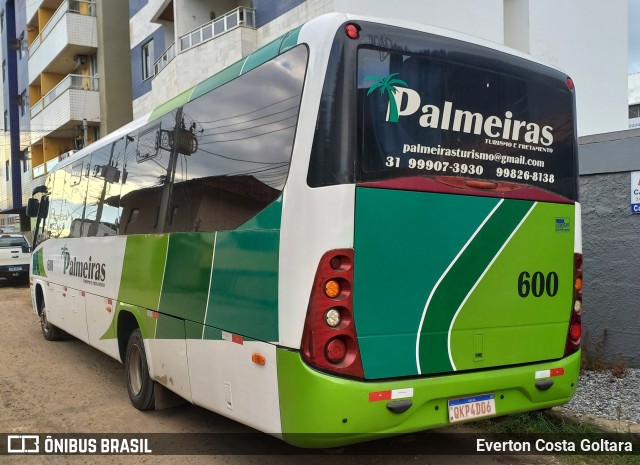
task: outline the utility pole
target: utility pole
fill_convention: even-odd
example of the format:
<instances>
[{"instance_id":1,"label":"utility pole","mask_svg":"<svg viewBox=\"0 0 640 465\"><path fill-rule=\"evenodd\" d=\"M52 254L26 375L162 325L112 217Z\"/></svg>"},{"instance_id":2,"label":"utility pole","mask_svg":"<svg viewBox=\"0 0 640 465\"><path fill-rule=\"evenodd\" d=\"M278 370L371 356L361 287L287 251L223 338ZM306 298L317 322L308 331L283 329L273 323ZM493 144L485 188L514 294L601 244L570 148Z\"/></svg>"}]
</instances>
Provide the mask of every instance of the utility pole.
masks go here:
<instances>
[{"instance_id":1,"label":"utility pole","mask_svg":"<svg viewBox=\"0 0 640 465\"><path fill-rule=\"evenodd\" d=\"M83 121L83 148L87 147L89 145L88 136L88 123L86 118L84 118Z\"/></svg>"},{"instance_id":2,"label":"utility pole","mask_svg":"<svg viewBox=\"0 0 640 465\"><path fill-rule=\"evenodd\" d=\"M165 228L168 221L169 211L169 204L171 197L175 176L175 172L179 154L180 131L182 123L183 108L179 107L176 112L175 125L174 130L172 135L173 139L173 143L163 187L160 205L157 232L161 233L165 232Z\"/></svg>"}]
</instances>

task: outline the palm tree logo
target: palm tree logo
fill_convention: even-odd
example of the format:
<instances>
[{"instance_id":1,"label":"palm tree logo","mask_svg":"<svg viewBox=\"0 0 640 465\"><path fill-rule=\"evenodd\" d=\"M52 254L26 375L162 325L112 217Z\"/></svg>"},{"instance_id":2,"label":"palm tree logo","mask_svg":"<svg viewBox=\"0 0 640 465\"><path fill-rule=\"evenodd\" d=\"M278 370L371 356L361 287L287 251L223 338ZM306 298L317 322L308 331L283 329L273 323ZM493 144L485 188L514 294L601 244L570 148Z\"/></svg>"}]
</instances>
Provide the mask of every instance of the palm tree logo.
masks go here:
<instances>
[{"instance_id":1,"label":"palm tree logo","mask_svg":"<svg viewBox=\"0 0 640 465\"><path fill-rule=\"evenodd\" d=\"M389 108L387 121L390 122L397 123L399 118L397 104L395 99L393 96L397 91L396 86L400 85L408 88L408 84L404 81L393 77L400 73L392 73L383 78L376 76L369 76L365 77L365 80L373 80L377 81L368 89L367 95L369 95L376 90L380 90L380 94L384 96L385 92L389 98Z\"/></svg>"},{"instance_id":2,"label":"palm tree logo","mask_svg":"<svg viewBox=\"0 0 640 465\"><path fill-rule=\"evenodd\" d=\"M66 272L69 266L70 260L70 254L66 245L64 245L61 249L61 255L63 259L63 274L66 274Z\"/></svg>"}]
</instances>

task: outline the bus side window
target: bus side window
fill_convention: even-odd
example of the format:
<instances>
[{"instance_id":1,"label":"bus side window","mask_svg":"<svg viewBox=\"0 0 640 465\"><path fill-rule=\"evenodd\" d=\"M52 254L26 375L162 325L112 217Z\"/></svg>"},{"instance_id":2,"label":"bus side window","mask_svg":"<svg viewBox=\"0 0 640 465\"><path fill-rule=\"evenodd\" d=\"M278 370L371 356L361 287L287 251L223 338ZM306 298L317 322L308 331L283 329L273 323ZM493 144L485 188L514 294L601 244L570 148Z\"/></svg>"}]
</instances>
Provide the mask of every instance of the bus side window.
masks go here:
<instances>
[{"instance_id":1,"label":"bus side window","mask_svg":"<svg viewBox=\"0 0 640 465\"><path fill-rule=\"evenodd\" d=\"M161 233L158 227L159 221L158 215L163 191L166 187L168 169L171 150L167 143L162 143L163 137L166 142L166 134L175 127L175 113L170 113L157 120L146 125L125 137L124 162L120 176L121 182L121 187L118 205L119 216L117 220L119 233L124 235L154 233Z\"/></svg>"},{"instance_id":2,"label":"bus side window","mask_svg":"<svg viewBox=\"0 0 640 465\"><path fill-rule=\"evenodd\" d=\"M49 213L45 227L45 237L58 238L71 237L72 232L71 229L72 223L75 218L81 217L84 206L84 198L87 190L83 192L79 189L74 191L72 175L72 168L70 164L64 169L55 170L52 176L54 178L52 191L50 195L50 202Z\"/></svg>"},{"instance_id":3,"label":"bus side window","mask_svg":"<svg viewBox=\"0 0 640 465\"><path fill-rule=\"evenodd\" d=\"M52 194L54 190L54 175L49 175L46 179L45 184L47 188L48 196L43 196L40 208L42 209L46 207L47 211L46 215L41 215L43 216L42 225L42 231L39 235L38 242L39 243L51 237L51 234L48 228L48 226L52 220L52 215L51 202Z\"/></svg>"},{"instance_id":4,"label":"bus side window","mask_svg":"<svg viewBox=\"0 0 640 465\"><path fill-rule=\"evenodd\" d=\"M113 143L103 147L92 153L89 171L89 184L88 188L85 221L86 236L95 237L111 236L117 234L117 224L119 213L119 201L122 173L122 168L124 164L124 153L125 139L123 138Z\"/></svg>"},{"instance_id":5,"label":"bus side window","mask_svg":"<svg viewBox=\"0 0 640 465\"><path fill-rule=\"evenodd\" d=\"M206 231L234 229L249 220L280 196L288 175L299 112L307 59L307 47L298 46L186 104L179 125L183 130L181 136L187 142L180 152L175 177L175 182L169 212L168 231Z\"/></svg>"}]
</instances>

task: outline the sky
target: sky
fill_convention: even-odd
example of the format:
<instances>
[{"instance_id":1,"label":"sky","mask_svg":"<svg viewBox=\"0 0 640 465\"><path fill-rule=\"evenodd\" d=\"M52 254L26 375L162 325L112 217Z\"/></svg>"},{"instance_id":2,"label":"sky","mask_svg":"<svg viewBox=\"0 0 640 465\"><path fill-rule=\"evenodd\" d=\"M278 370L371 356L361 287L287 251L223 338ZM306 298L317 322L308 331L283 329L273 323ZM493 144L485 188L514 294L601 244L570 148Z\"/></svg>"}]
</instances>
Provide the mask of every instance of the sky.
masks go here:
<instances>
[{"instance_id":1,"label":"sky","mask_svg":"<svg viewBox=\"0 0 640 465\"><path fill-rule=\"evenodd\" d=\"M629 52L629 74L636 73L640 73L640 0L628 0L629 15L628 16L629 24L628 29L629 33L628 38L629 42L628 46Z\"/></svg>"}]
</instances>

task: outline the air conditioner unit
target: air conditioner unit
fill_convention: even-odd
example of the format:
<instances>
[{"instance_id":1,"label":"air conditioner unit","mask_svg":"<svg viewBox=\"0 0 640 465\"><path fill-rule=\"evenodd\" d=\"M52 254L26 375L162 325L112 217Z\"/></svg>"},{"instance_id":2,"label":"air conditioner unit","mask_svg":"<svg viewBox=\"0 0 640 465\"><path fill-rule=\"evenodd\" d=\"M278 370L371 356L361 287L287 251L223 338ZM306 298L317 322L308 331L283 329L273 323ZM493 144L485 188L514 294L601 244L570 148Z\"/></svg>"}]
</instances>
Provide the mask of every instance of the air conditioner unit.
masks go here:
<instances>
[{"instance_id":1,"label":"air conditioner unit","mask_svg":"<svg viewBox=\"0 0 640 465\"><path fill-rule=\"evenodd\" d=\"M75 64L81 66L86 64L87 56L85 55L75 55L74 58Z\"/></svg>"}]
</instances>

